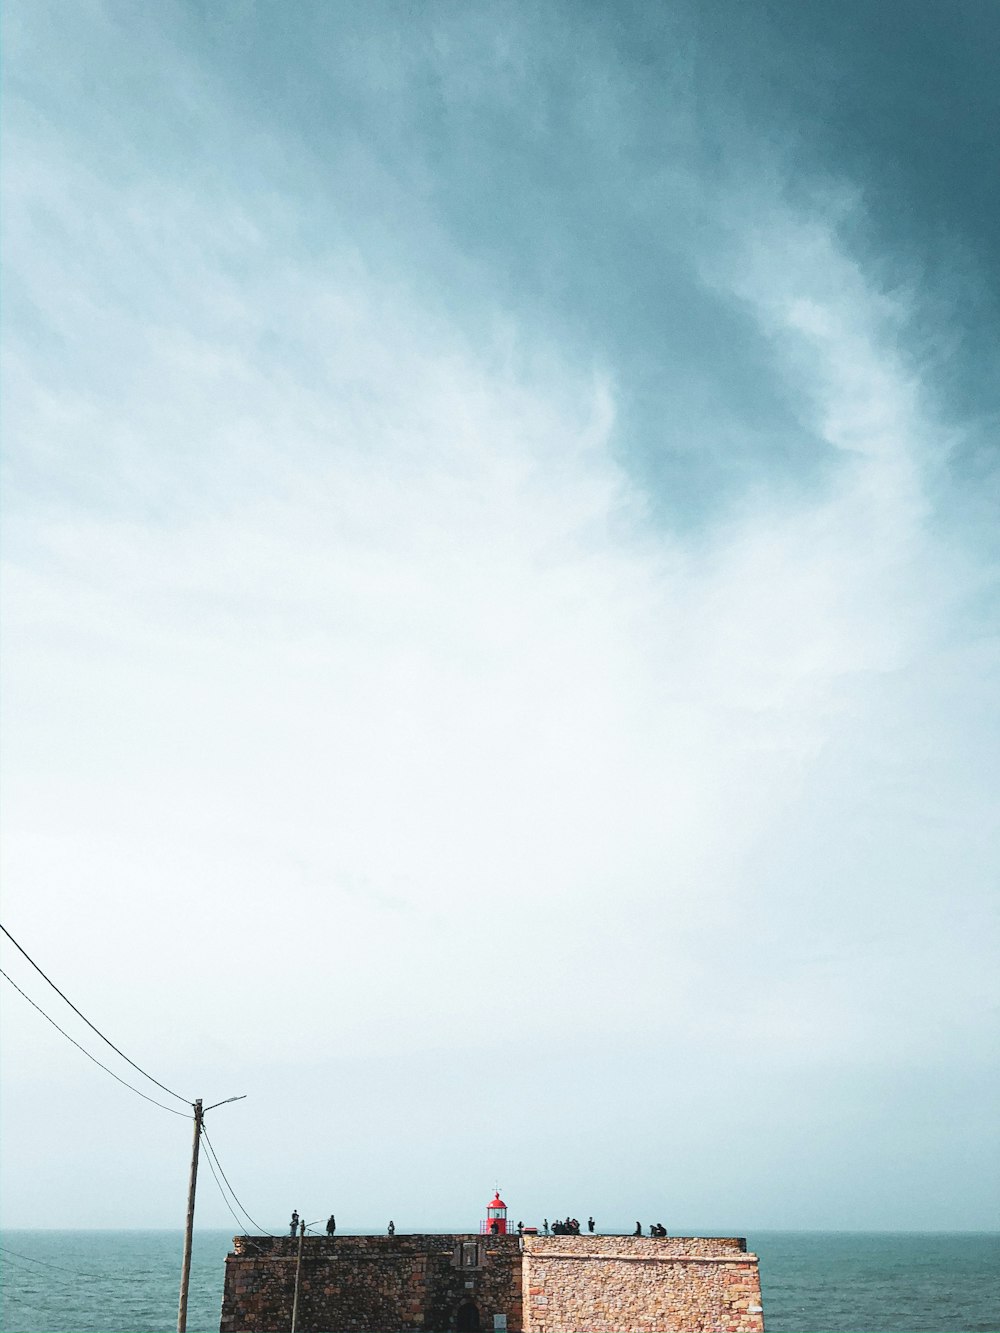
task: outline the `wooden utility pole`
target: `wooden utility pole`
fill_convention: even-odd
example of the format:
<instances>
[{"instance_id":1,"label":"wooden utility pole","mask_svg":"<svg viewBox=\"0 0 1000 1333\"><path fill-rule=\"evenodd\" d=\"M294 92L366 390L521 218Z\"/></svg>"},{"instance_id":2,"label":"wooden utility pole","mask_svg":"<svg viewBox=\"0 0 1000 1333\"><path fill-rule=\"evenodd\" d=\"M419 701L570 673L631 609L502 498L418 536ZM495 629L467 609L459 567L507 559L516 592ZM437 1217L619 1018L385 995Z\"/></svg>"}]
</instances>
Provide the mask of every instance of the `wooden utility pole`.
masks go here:
<instances>
[{"instance_id":1,"label":"wooden utility pole","mask_svg":"<svg viewBox=\"0 0 1000 1333\"><path fill-rule=\"evenodd\" d=\"M290 1333L296 1333L297 1317L300 1283L300 1276L305 1228L306 1224L301 1220L300 1225L294 1288L293 1302Z\"/></svg>"},{"instance_id":2,"label":"wooden utility pole","mask_svg":"<svg viewBox=\"0 0 1000 1333\"><path fill-rule=\"evenodd\" d=\"M235 1101L245 1099L245 1094L228 1098L203 1109L202 1099L197 1099L192 1106L194 1117L194 1131L188 1196L177 1327L177 1333L186 1333L188 1298L193 1236L193 1228L200 1143L205 1112ZM210 1140L209 1151L214 1156Z\"/></svg>"},{"instance_id":3,"label":"wooden utility pole","mask_svg":"<svg viewBox=\"0 0 1000 1333\"><path fill-rule=\"evenodd\" d=\"M193 1104L194 1120L194 1128L185 1231L177 1327L177 1333L186 1333L188 1300L197 1176L199 1153L203 1119L202 1099L198 1098Z\"/></svg>"}]
</instances>

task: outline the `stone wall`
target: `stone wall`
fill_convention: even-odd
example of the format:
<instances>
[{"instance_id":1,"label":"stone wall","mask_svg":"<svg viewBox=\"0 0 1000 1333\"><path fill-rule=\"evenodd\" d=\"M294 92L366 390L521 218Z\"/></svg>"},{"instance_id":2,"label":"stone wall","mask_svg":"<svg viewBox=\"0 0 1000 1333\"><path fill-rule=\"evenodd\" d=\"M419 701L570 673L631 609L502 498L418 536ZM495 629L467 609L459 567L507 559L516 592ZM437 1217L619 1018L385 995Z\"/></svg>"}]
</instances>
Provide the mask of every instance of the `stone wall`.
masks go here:
<instances>
[{"instance_id":1,"label":"stone wall","mask_svg":"<svg viewBox=\"0 0 1000 1333\"><path fill-rule=\"evenodd\" d=\"M663 1238L599 1236L524 1236L523 1249L518 1236L425 1235L306 1237L303 1245L296 1333L447 1333L470 1325L461 1318L473 1314L482 1333L492 1333L495 1315L504 1315L509 1333L759 1333L763 1330L758 1263L740 1238ZM227 1259L221 1333L280 1333L290 1330L298 1239L237 1237Z\"/></svg>"},{"instance_id":2,"label":"stone wall","mask_svg":"<svg viewBox=\"0 0 1000 1333\"><path fill-rule=\"evenodd\" d=\"M524 1333L758 1333L764 1328L757 1256L746 1253L745 1242L738 1238L655 1238L589 1236L525 1237L522 1266Z\"/></svg>"},{"instance_id":3,"label":"stone wall","mask_svg":"<svg viewBox=\"0 0 1000 1333\"><path fill-rule=\"evenodd\" d=\"M496 1313L505 1315L510 1333L521 1331L521 1257L518 1236L428 1235L306 1237L303 1246L296 1333L404 1333L407 1329L441 1333L457 1328L460 1307L474 1303L482 1330L492 1330ZM237 1237L227 1259L221 1333L279 1333L290 1328L298 1241L291 1238Z\"/></svg>"}]
</instances>

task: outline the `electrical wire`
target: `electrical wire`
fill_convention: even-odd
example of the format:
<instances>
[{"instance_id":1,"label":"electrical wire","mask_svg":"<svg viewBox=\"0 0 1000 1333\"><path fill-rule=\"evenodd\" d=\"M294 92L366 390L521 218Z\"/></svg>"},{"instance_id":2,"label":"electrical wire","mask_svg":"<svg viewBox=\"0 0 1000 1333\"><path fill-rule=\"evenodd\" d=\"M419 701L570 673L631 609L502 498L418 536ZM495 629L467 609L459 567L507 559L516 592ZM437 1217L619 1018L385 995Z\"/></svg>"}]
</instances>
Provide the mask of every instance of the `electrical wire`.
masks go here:
<instances>
[{"instance_id":1,"label":"electrical wire","mask_svg":"<svg viewBox=\"0 0 1000 1333\"><path fill-rule=\"evenodd\" d=\"M236 1223L237 1227L242 1231L245 1225L244 1221L237 1215L229 1201L215 1168L210 1154L206 1154L206 1160L224 1203Z\"/></svg>"},{"instance_id":2,"label":"electrical wire","mask_svg":"<svg viewBox=\"0 0 1000 1333\"><path fill-rule=\"evenodd\" d=\"M276 1238L273 1233L269 1232L254 1220L242 1204L232 1187L223 1169L206 1130L202 1123L202 1136L205 1141L208 1152L214 1161L234 1200L244 1215L258 1231L271 1238Z\"/></svg>"},{"instance_id":3,"label":"electrical wire","mask_svg":"<svg viewBox=\"0 0 1000 1333\"><path fill-rule=\"evenodd\" d=\"M227 1197L212 1161L212 1156L206 1153L206 1159L221 1196L235 1222L242 1233L245 1224L234 1210ZM269 1252L258 1244L254 1238L243 1234L242 1238L246 1246L258 1254L265 1254Z\"/></svg>"},{"instance_id":4,"label":"electrical wire","mask_svg":"<svg viewBox=\"0 0 1000 1333\"><path fill-rule=\"evenodd\" d=\"M125 1277L113 1275L102 1275L72 1270L63 1266L24 1255L5 1246L0 1246L0 1252L14 1256L19 1259L51 1268L68 1273L76 1277L92 1278L111 1281L126 1281L131 1282L135 1280L130 1276Z\"/></svg>"},{"instance_id":5,"label":"electrical wire","mask_svg":"<svg viewBox=\"0 0 1000 1333\"><path fill-rule=\"evenodd\" d=\"M0 930L13 944L39 974L74 1011L104 1042L130 1065L162 1090L188 1106L193 1104L192 1099L181 1096L156 1079L127 1056L116 1046L78 1009L30 956L4 926L0 922Z\"/></svg>"},{"instance_id":6,"label":"electrical wire","mask_svg":"<svg viewBox=\"0 0 1000 1333\"><path fill-rule=\"evenodd\" d=\"M33 1313L47 1319L51 1319L51 1311L43 1309L25 1300L19 1295L12 1293L5 1284L2 1291L2 1298L4 1303L11 1302L17 1307L23 1308L29 1310Z\"/></svg>"},{"instance_id":7,"label":"electrical wire","mask_svg":"<svg viewBox=\"0 0 1000 1333\"><path fill-rule=\"evenodd\" d=\"M248 1249L259 1255L273 1255L274 1252L270 1248L261 1246L254 1238L244 1235L242 1238L243 1243Z\"/></svg>"},{"instance_id":8,"label":"electrical wire","mask_svg":"<svg viewBox=\"0 0 1000 1333\"><path fill-rule=\"evenodd\" d=\"M118 1082L152 1104L170 1113L187 1118L184 1113L166 1105L149 1096L123 1079L100 1061L56 1023L39 1005L18 986L7 973L0 969L0 975L58 1031L85 1055Z\"/></svg>"},{"instance_id":9,"label":"electrical wire","mask_svg":"<svg viewBox=\"0 0 1000 1333\"><path fill-rule=\"evenodd\" d=\"M237 1225L242 1232L245 1224L233 1209L224 1190L212 1159L215 1153L206 1153L206 1159L220 1194L227 1208ZM255 1243L254 1238L243 1235L243 1241L257 1253L266 1253L263 1247Z\"/></svg>"}]
</instances>

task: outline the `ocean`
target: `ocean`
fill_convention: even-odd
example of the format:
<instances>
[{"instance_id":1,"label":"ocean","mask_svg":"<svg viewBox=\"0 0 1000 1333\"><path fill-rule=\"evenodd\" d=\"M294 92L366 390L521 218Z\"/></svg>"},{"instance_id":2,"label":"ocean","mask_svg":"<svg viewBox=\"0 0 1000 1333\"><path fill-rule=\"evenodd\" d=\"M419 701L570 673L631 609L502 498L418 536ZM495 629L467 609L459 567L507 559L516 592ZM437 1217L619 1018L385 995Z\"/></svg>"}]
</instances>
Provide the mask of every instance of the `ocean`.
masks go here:
<instances>
[{"instance_id":1,"label":"ocean","mask_svg":"<svg viewBox=\"0 0 1000 1333\"><path fill-rule=\"evenodd\" d=\"M841 1233L764 1231L748 1234L748 1247L760 1256L767 1333L1000 1333L1000 1233ZM177 1231L9 1231L1 1232L2 1328L6 1333L168 1333L175 1328L182 1239ZM232 1244L229 1231L200 1231L195 1234L188 1322L189 1333L218 1333L225 1256Z\"/></svg>"}]
</instances>

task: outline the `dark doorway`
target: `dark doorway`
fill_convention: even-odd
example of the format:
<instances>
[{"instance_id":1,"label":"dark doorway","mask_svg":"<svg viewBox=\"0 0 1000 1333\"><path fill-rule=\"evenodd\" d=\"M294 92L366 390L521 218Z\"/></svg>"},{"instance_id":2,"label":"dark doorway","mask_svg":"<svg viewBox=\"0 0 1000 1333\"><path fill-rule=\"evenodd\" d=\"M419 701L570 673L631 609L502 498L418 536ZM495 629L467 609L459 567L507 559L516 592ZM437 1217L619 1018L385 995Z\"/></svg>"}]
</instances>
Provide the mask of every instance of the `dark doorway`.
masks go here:
<instances>
[{"instance_id":1,"label":"dark doorway","mask_svg":"<svg viewBox=\"0 0 1000 1333\"><path fill-rule=\"evenodd\" d=\"M479 1333L480 1327L480 1315L477 1307L473 1302L469 1301L459 1307L456 1320L456 1326L457 1333Z\"/></svg>"}]
</instances>

